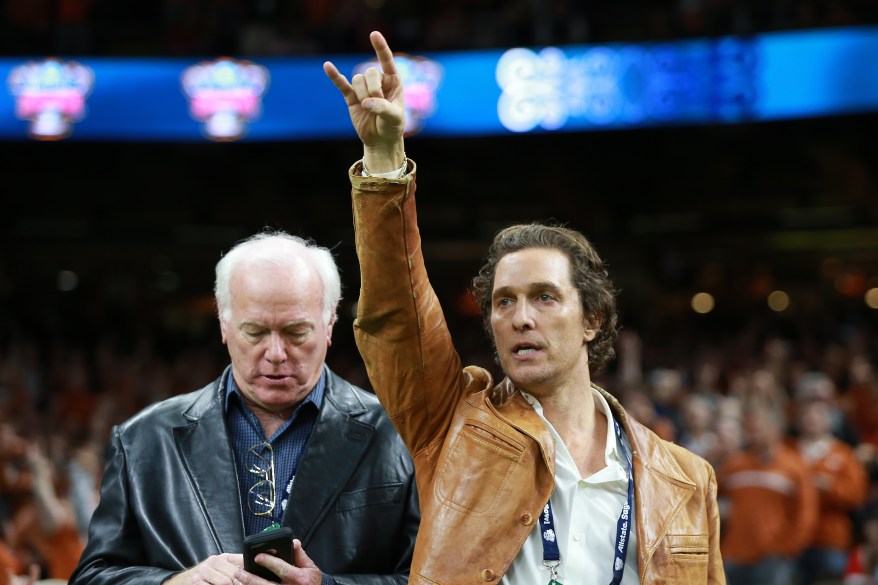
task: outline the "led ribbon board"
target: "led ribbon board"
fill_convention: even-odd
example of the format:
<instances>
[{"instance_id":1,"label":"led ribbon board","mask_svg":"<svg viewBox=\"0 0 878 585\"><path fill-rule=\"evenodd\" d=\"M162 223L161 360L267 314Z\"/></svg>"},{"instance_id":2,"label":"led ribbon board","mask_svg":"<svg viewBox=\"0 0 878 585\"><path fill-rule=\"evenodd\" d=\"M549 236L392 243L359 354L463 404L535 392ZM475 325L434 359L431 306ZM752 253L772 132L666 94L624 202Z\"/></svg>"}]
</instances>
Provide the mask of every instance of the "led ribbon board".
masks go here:
<instances>
[{"instance_id":1,"label":"led ribbon board","mask_svg":"<svg viewBox=\"0 0 878 585\"><path fill-rule=\"evenodd\" d=\"M486 51L399 55L397 61L404 79L409 134L427 136L498 135L543 132L575 132L674 125L727 124L878 111L878 26L659 43L583 45ZM372 64L370 55L325 55L294 58L234 59L225 57L208 60L187 59L55 58L0 59L0 77L6 82L0 94L0 140L162 141L283 141L352 137L342 99L322 71L322 63L329 58L348 76Z\"/></svg>"}]
</instances>

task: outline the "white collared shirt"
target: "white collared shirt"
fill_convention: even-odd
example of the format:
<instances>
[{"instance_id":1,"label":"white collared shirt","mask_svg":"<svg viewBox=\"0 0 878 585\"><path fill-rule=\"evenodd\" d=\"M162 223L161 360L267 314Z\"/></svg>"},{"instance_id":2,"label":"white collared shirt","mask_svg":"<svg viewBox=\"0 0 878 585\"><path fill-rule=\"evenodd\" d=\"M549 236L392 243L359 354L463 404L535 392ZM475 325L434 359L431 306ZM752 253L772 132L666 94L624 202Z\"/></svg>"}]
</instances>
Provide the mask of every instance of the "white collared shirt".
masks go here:
<instances>
[{"instance_id":1,"label":"white collared shirt","mask_svg":"<svg viewBox=\"0 0 878 585\"><path fill-rule=\"evenodd\" d=\"M544 416L542 407L536 398L522 392L523 396L545 422L555 440L555 485L551 500L555 529L561 560L557 570L557 580L565 585L603 585L612 582L618 519L627 500L628 466L625 456L619 449L610 408L604 397L597 390L592 389L597 410L605 415L608 421L605 454L606 467L586 478L582 478L573 459L558 433ZM502 585L539 585L549 583L549 571L543 564L543 547L540 524L536 525L501 581ZM630 534L622 585L637 585L639 581L634 510L630 512Z\"/></svg>"}]
</instances>

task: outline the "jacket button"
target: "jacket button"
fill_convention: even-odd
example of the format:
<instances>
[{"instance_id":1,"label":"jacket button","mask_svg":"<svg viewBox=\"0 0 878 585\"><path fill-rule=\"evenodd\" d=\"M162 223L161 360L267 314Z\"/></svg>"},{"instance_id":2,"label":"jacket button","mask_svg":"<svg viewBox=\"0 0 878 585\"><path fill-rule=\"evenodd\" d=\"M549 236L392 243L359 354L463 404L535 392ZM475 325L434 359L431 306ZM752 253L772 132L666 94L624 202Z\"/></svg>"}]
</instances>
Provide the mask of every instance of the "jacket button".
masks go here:
<instances>
[{"instance_id":1,"label":"jacket button","mask_svg":"<svg viewBox=\"0 0 878 585\"><path fill-rule=\"evenodd\" d=\"M490 569L483 569L481 572L481 577L484 581L489 582L494 580L496 576L494 572Z\"/></svg>"},{"instance_id":2,"label":"jacket button","mask_svg":"<svg viewBox=\"0 0 878 585\"><path fill-rule=\"evenodd\" d=\"M529 513L523 513L520 517L520 523L525 526L529 526L533 521L533 516Z\"/></svg>"}]
</instances>

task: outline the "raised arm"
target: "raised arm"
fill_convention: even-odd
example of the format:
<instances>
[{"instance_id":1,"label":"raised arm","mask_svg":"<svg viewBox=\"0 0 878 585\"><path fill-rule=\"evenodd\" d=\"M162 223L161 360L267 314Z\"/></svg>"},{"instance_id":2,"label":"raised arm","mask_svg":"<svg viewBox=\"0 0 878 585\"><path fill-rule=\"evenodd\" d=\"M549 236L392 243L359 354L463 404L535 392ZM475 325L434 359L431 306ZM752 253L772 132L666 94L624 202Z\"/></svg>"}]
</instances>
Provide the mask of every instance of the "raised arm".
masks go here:
<instances>
[{"instance_id":1,"label":"raised arm","mask_svg":"<svg viewBox=\"0 0 878 585\"><path fill-rule=\"evenodd\" d=\"M364 146L363 166L358 162L351 168L352 204L357 252L361 276L357 318L354 323L355 340L375 392L414 457L419 487L428 483L459 399L465 391L469 379L462 371L460 358L454 348L441 306L427 276L418 227L415 197L416 168L414 162L406 159L403 147L405 120L402 82L387 42L379 32L373 32L370 37L380 68L372 67L348 81L331 62L324 64L324 70L345 99L353 125Z\"/></svg>"},{"instance_id":2,"label":"raised arm","mask_svg":"<svg viewBox=\"0 0 878 585\"><path fill-rule=\"evenodd\" d=\"M371 32L370 39L381 68L370 67L365 73L354 75L350 83L332 62L324 62L324 71L345 99L353 125L364 146L364 164L371 173L391 172L401 167L405 158L403 137L405 126L404 98L402 82L395 65L393 54L384 36L379 31Z\"/></svg>"}]
</instances>

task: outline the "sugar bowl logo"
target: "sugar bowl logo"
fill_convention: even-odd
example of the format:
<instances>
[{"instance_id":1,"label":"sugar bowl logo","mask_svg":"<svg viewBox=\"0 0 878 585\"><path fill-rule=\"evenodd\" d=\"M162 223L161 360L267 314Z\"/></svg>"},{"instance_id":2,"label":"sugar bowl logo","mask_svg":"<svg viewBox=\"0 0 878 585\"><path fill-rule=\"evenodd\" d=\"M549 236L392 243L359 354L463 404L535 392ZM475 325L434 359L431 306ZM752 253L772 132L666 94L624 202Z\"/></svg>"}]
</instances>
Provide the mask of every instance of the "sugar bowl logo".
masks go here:
<instances>
[{"instance_id":1,"label":"sugar bowl logo","mask_svg":"<svg viewBox=\"0 0 878 585\"><path fill-rule=\"evenodd\" d=\"M203 132L211 140L225 142L237 140L246 133L247 124L255 120L261 112L262 97L268 87L270 76L267 68L247 61L241 61L228 58L221 58L211 62L204 62L187 68L183 73L181 79L183 90L190 103L190 112L193 118L204 123Z\"/></svg>"},{"instance_id":2,"label":"sugar bowl logo","mask_svg":"<svg viewBox=\"0 0 878 585\"><path fill-rule=\"evenodd\" d=\"M29 62L13 68L8 78L8 85L10 92L15 99L17 118L30 121L28 132L31 137L40 140L60 140L70 135L72 131L72 123L82 120L86 113L86 98L93 88L94 82L94 74L91 69L73 61L63 62L53 57L40 62Z\"/></svg>"},{"instance_id":3,"label":"sugar bowl logo","mask_svg":"<svg viewBox=\"0 0 878 585\"><path fill-rule=\"evenodd\" d=\"M403 83L406 120L406 135L414 135L421 130L426 119L434 114L437 104L436 95L444 75L444 71L441 65L435 61L422 57L416 57L404 54L394 54L394 61ZM354 73L363 73L370 67L380 67L375 59L361 64L356 67Z\"/></svg>"}]
</instances>

